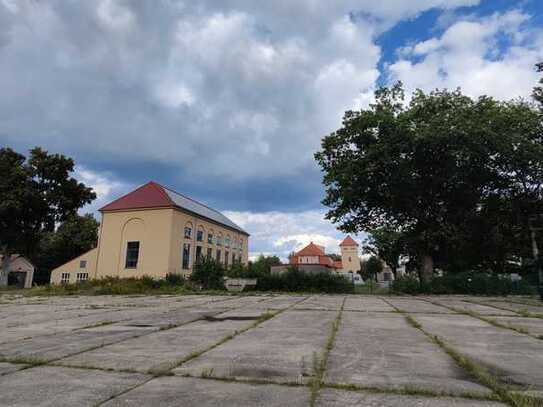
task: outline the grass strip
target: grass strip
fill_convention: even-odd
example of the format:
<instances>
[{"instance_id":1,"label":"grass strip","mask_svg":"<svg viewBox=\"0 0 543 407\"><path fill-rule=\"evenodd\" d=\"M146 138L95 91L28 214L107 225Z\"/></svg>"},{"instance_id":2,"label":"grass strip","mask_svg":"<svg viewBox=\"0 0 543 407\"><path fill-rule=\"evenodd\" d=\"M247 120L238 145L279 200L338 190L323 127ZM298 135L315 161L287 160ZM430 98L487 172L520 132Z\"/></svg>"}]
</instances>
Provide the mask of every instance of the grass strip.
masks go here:
<instances>
[{"instance_id":1,"label":"grass strip","mask_svg":"<svg viewBox=\"0 0 543 407\"><path fill-rule=\"evenodd\" d=\"M325 347L321 356L314 354L313 361L313 378L310 383L310 407L314 407L318 397L320 390L323 385L326 368L328 363L329 355L334 346L336 337L340 326L344 307L346 301L346 297L344 297L343 301L336 317L332 324L331 330L327 339Z\"/></svg>"},{"instance_id":2,"label":"grass strip","mask_svg":"<svg viewBox=\"0 0 543 407\"><path fill-rule=\"evenodd\" d=\"M406 319L410 325L424 333L431 341L440 347L456 362L458 366L477 379L480 383L489 388L498 396L500 400L508 404L513 407L543 407L543 400L529 395L512 391L497 377L491 373L488 369L457 350L443 339L426 331L418 321L410 315L405 315Z\"/></svg>"}]
</instances>

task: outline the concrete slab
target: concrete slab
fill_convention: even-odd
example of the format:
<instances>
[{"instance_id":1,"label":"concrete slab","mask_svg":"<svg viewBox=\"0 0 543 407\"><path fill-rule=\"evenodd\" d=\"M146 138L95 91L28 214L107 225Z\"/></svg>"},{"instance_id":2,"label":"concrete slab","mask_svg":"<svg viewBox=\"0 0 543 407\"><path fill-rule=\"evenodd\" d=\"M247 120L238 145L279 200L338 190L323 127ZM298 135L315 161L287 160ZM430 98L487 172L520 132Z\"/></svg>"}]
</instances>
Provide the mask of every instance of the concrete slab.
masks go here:
<instances>
[{"instance_id":1,"label":"concrete slab","mask_svg":"<svg viewBox=\"0 0 543 407\"><path fill-rule=\"evenodd\" d=\"M0 362L0 376L3 375L11 373L19 370L27 366L28 365L20 364L15 364L4 362Z\"/></svg>"},{"instance_id":2,"label":"concrete slab","mask_svg":"<svg viewBox=\"0 0 543 407\"><path fill-rule=\"evenodd\" d=\"M107 325L105 326L51 335L40 336L30 339L7 343L3 344L0 348L0 356L7 358L30 357L50 361L76 354L77 353L131 338L137 337L158 330L158 328L146 328L130 327L115 325Z\"/></svg>"},{"instance_id":3,"label":"concrete slab","mask_svg":"<svg viewBox=\"0 0 543 407\"><path fill-rule=\"evenodd\" d=\"M439 313L450 314L455 312L449 309L442 306L432 304L426 301L414 298L399 298L391 297L386 299L389 303L401 310L405 312L412 313Z\"/></svg>"},{"instance_id":4,"label":"concrete slab","mask_svg":"<svg viewBox=\"0 0 543 407\"><path fill-rule=\"evenodd\" d=\"M506 405L501 403L475 400L470 400L459 398L441 398L416 396L372 393L364 392L344 391L332 389L325 389L320 392L316 405L320 407L452 407L501 407Z\"/></svg>"},{"instance_id":5,"label":"concrete slab","mask_svg":"<svg viewBox=\"0 0 543 407\"><path fill-rule=\"evenodd\" d=\"M494 307L504 308L516 312L521 312L526 311L532 313L539 314L543 315L543 306L538 306L526 304L521 304L513 302L507 301L498 301L494 300L490 301L482 301L491 306L496 306Z\"/></svg>"},{"instance_id":6,"label":"concrete slab","mask_svg":"<svg viewBox=\"0 0 543 407\"><path fill-rule=\"evenodd\" d=\"M103 407L116 407L140 405L144 406L165 407L169 406L228 407L248 406L305 407L309 402L309 389L301 387L289 387L273 385L259 385L218 381L206 379L183 378L177 377L162 377L151 381L104 404Z\"/></svg>"},{"instance_id":7,"label":"concrete slab","mask_svg":"<svg viewBox=\"0 0 543 407\"><path fill-rule=\"evenodd\" d=\"M295 296L279 295L281 296L276 296L267 299L255 305L255 308L262 309L276 309L278 310L287 308L309 297L306 296Z\"/></svg>"},{"instance_id":8,"label":"concrete slab","mask_svg":"<svg viewBox=\"0 0 543 407\"><path fill-rule=\"evenodd\" d=\"M482 315L506 315L513 316L517 314L513 312L506 310L496 308L489 306L471 303L459 299L431 298L432 302L446 306L453 307L458 309L470 311Z\"/></svg>"},{"instance_id":9,"label":"concrete slab","mask_svg":"<svg viewBox=\"0 0 543 407\"><path fill-rule=\"evenodd\" d=\"M343 296L337 295L315 295L302 302L296 305L293 309L327 310L339 310L343 302Z\"/></svg>"},{"instance_id":10,"label":"concrete slab","mask_svg":"<svg viewBox=\"0 0 543 407\"><path fill-rule=\"evenodd\" d=\"M506 329L493 326L483 321L466 315L417 315L416 320L420 322L425 330L442 338L457 350L489 368L505 382L525 386L531 386L531 390L543 390L543 341Z\"/></svg>"},{"instance_id":11,"label":"concrete slab","mask_svg":"<svg viewBox=\"0 0 543 407\"><path fill-rule=\"evenodd\" d=\"M146 375L107 372L92 370L75 369L58 367L38 367L24 370L0 377L0 383L1 405L7 407L23 406L28 407L34 406L47 407L76 407L93 406L135 386L148 379Z\"/></svg>"},{"instance_id":12,"label":"concrete slab","mask_svg":"<svg viewBox=\"0 0 543 407\"><path fill-rule=\"evenodd\" d=\"M540 335L543 339L543 318L515 317L499 317L493 317L491 318L503 324L527 330L530 333L534 335Z\"/></svg>"},{"instance_id":13,"label":"concrete slab","mask_svg":"<svg viewBox=\"0 0 543 407\"><path fill-rule=\"evenodd\" d=\"M262 379L280 382L305 382L313 372L313 360L315 355L319 355L323 350L330 331L331 325L337 314L333 312L296 311L292 310L283 313L242 334L195 359L188 362L173 371L177 374L189 374L193 376L225 377L243 379Z\"/></svg>"},{"instance_id":14,"label":"concrete slab","mask_svg":"<svg viewBox=\"0 0 543 407\"><path fill-rule=\"evenodd\" d=\"M488 389L480 385L472 378L466 375L464 371L457 367L453 360L436 345L429 341L423 333L409 325L402 315L389 313L371 314L345 311L343 316L334 347L330 353L325 379L326 383L398 387L405 386L413 386L431 390L439 389L456 393L469 392L489 393Z\"/></svg>"},{"instance_id":15,"label":"concrete slab","mask_svg":"<svg viewBox=\"0 0 543 407\"><path fill-rule=\"evenodd\" d=\"M344 306L344 310L351 311L379 312L395 312L394 308L381 299L377 297L367 296L348 296Z\"/></svg>"},{"instance_id":16,"label":"concrete slab","mask_svg":"<svg viewBox=\"0 0 543 407\"><path fill-rule=\"evenodd\" d=\"M177 328L160 331L139 338L127 340L113 345L106 346L96 350L83 353L62 360L62 365L94 367L119 370L123 369L144 372L152 370L161 370L173 368L181 360L193 353L206 349L223 338L247 327L254 323L252 319L232 320L212 321L203 320L190 323Z\"/></svg>"}]
</instances>

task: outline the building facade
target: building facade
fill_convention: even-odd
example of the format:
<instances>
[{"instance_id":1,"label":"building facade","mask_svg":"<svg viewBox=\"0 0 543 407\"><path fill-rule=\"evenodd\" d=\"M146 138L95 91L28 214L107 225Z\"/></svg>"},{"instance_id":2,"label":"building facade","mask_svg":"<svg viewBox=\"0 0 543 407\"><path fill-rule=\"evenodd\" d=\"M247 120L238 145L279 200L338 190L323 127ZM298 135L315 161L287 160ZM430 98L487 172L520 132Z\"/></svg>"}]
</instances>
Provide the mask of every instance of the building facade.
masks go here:
<instances>
[{"instance_id":1,"label":"building facade","mask_svg":"<svg viewBox=\"0 0 543 407\"><path fill-rule=\"evenodd\" d=\"M33 277L35 269L34 265L26 258L17 254L11 255L8 267L8 286L11 286L21 288L31 288L33 281ZM0 255L0 265L2 262L4 256Z\"/></svg>"},{"instance_id":2,"label":"building facade","mask_svg":"<svg viewBox=\"0 0 543 407\"><path fill-rule=\"evenodd\" d=\"M197 260L208 256L228 266L237 261L248 264L248 242L249 234L221 213L185 196L154 182L150 182L101 208L102 219L100 227L98 246L90 251L53 270L51 274L51 284L74 283L108 276L125 278L147 276L162 278L171 272L189 276Z\"/></svg>"},{"instance_id":3,"label":"building facade","mask_svg":"<svg viewBox=\"0 0 543 407\"><path fill-rule=\"evenodd\" d=\"M310 273L325 272L348 273L358 273L360 270L360 261L358 253L358 243L348 236L340 243L341 255L341 260L333 260L330 256L325 254L325 248L312 242L308 245L292 255L289 260L289 265L272 266L272 273L280 273L286 271L289 266L294 266L303 271Z\"/></svg>"}]
</instances>

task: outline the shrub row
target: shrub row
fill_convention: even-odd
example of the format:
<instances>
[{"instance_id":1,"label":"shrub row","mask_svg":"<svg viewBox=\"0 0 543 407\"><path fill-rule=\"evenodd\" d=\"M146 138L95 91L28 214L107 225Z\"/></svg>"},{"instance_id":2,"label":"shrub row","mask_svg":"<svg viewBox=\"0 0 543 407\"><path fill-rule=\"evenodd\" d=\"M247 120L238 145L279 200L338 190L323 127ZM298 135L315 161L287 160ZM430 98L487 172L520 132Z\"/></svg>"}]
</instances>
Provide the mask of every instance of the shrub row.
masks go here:
<instances>
[{"instance_id":1,"label":"shrub row","mask_svg":"<svg viewBox=\"0 0 543 407\"><path fill-rule=\"evenodd\" d=\"M330 273L323 273L307 274L295 268L289 268L286 272L275 275L268 274L258 276L256 289L260 291L278 291L301 292L343 293L354 293L354 284L342 276Z\"/></svg>"},{"instance_id":2,"label":"shrub row","mask_svg":"<svg viewBox=\"0 0 543 407\"><path fill-rule=\"evenodd\" d=\"M486 273L463 272L465 273L449 273L442 276L434 277L430 282L422 283L414 276L404 276L397 279L391 284L391 292L398 294L449 294L492 295L500 296L509 295L531 295L536 293L536 288L524 280L517 282L512 282L509 276Z\"/></svg>"}]
</instances>

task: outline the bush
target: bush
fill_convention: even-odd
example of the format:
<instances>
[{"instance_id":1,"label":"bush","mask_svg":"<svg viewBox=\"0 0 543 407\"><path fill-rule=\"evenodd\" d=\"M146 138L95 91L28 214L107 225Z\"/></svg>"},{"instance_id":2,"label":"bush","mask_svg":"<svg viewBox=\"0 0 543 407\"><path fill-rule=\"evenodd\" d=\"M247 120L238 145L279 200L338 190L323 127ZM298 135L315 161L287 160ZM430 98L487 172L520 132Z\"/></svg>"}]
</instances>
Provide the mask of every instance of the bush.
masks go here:
<instances>
[{"instance_id":1,"label":"bush","mask_svg":"<svg viewBox=\"0 0 543 407\"><path fill-rule=\"evenodd\" d=\"M165 281L171 286L182 286L185 284L185 280L183 276L183 275L176 273L168 273L165 278Z\"/></svg>"},{"instance_id":2,"label":"bush","mask_svg":"<svg viewBox=\"0 0 543 407\"><path fill-rule=\"evenodd\" d=\"M194 266L192 274L190 276L190 281L194 282L204 289L224 289L224 283L223 279L225 275L223 264L207 257L202 259L199 263Z\"/></svg>"},{"instance_id":3,"label":"bush","mask_svg":"<svg viewBox=\"0 0 543 407\"><path fill-rule=\"evenodd\" d=\"M501 275L486 273L464 272L462 273L448 273L442 276L433 278L431 281L421 284L417 278L412 276L404 276L394 280L391 286L391 292L399 294L446 294L491 295L504 296L506 295L533 294L535 289L528 284L525 280L518 283L513 283L508 275Z\"/></svg>"},{"instance_id":4,"label":"bush","mask_svg":"<svg viewBox=\"0 0 543 407\"><path fill-rule=\"evenodd\" d=\"M313 274L305 273L291 266L286 272L274 275L270 274L263 274L258 277L256 289L262 291L278 291L301 292L347 293L354 293L354 286L351 281L340 275L329 273L317 273Z\"/></svg>"}]
</instances>

